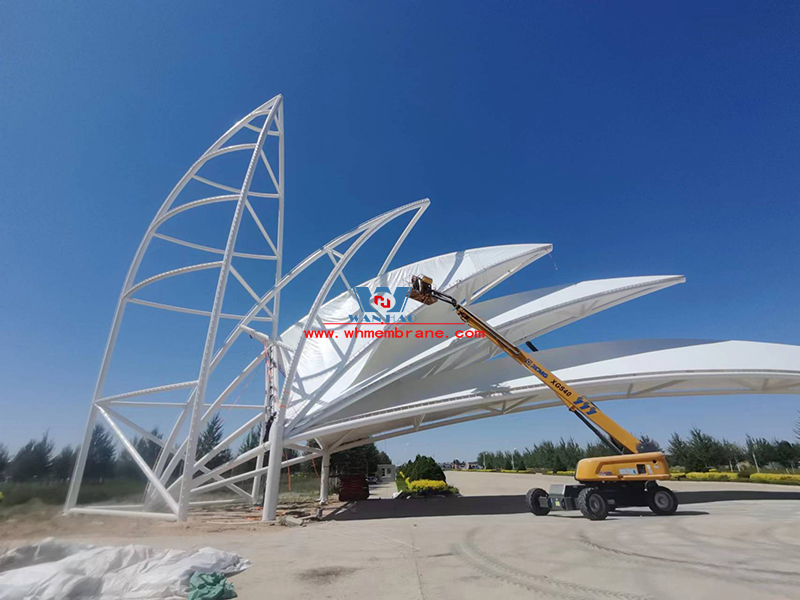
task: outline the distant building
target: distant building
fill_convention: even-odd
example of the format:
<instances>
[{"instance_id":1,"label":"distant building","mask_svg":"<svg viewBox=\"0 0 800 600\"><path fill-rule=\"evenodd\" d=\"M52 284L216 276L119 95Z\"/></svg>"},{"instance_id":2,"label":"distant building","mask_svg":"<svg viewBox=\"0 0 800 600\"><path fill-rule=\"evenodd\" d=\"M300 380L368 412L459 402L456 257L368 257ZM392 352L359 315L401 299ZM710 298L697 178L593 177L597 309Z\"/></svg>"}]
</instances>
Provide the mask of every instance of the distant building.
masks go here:
<instances>
[{"instance_id":1,"label":"distant building","mask_svg":"<svg viewBox=\"0 0 800 600\"><path fill-rule=\"evenodd\" d=\"M394 481L396 478L396 466L392 464L379 464L377 468L377 475L380 480L385 481Z\"/></svg>"}]
</instances>

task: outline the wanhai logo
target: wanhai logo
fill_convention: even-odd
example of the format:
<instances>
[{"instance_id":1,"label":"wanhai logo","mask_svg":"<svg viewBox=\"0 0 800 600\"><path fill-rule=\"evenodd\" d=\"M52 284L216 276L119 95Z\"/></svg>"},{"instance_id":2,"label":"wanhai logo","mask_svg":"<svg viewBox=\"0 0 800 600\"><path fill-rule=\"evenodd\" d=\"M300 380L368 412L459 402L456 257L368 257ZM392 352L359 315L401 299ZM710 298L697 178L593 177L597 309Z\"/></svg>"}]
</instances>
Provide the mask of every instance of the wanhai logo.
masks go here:
<instances>
[{"instance_id":1,"label":"wanhai logo","mask_svg":"<svg viewBox=\"0 0 800 600\"><path fill-rule=\"evenodd\" d=\"M376 322L391 323L412 322L416 319L411 315L402 315L406 304L409 287L399 286L392 291L387 286L380 286L372 290L363 286L357 286L355 290L364 315L364 322ZM350 322L359 322L360 314L350 314Z\"/></svg>"}]
</instances>

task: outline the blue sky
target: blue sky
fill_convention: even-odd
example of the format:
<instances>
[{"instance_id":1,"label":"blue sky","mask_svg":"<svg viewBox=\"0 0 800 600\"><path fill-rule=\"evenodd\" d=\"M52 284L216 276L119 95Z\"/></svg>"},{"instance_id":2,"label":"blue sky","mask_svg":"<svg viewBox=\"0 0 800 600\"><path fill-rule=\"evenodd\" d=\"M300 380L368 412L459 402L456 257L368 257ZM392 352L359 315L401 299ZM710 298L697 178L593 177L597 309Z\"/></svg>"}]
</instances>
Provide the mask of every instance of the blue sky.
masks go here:
<instances>
[{"instance_id":1,"label":"blue sky","mask_svg":"<svg viewBox=\"0 0 800 600\"><path fill-rule=\"evenodd\" d=\"M48 429L59 445L79 440L119 288L142 234L169 190L197 157L233 122L278 92L286 97L286 262L288 267L324 242L373 215L426 196L433 202L395 264L467 247L526 242L553 242L555 263L542 259L503 285L498 294L601 277L683 273L688 283L621 306L538 339L539 347L638 337L741 339L800 344L798 309L800 98L800 9L795 3L681 3L677 5L521 2L69 3L4 2L0 12L0 179L3 183L0 252L3 293L0 297L0 440L13 449ZM797 396L749 397L608 403L603 406L630 429L662 440L696 425L716 435L743 440L745 433L790 438L800 403ZM562 436L588 441L588 434L566 411L549 410L448 428L381 443L397 461L417 453L435 454L437 459L472 458L481 449L508 449ZM132 352L155 356L166 374L173 365L168 344L156 351L134 336ZM285 304L286 322L303 314L312 298Z\"/></svg>"}]
</instances>

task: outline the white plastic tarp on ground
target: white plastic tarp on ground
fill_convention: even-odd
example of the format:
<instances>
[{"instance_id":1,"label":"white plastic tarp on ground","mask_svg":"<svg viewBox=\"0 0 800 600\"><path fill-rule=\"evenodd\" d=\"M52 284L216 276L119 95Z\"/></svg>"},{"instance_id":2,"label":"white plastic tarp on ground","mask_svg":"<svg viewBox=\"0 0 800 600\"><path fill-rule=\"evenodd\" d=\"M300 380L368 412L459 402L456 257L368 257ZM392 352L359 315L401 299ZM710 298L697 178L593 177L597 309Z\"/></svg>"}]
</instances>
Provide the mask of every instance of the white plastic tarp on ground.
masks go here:
<instances>
[{"instance_id":1,"label":"white plastic tarp on ground","mask_svg":"<svg viewBox=\"0 0 800 600\"><path fill-rule=\"evenodd\" d=\"M48 538L38 543L13 549L0 554L0 600L63 600L70 599L93 600L142 600L146 599L169 600L186 598L189 591L189 579L194 572L219 572L226 575L233 575L250 567L251 563L235 554L212 548L190 550L160 549L136 545L118 546L96 546Z\"/></svg>"}]
</instances>

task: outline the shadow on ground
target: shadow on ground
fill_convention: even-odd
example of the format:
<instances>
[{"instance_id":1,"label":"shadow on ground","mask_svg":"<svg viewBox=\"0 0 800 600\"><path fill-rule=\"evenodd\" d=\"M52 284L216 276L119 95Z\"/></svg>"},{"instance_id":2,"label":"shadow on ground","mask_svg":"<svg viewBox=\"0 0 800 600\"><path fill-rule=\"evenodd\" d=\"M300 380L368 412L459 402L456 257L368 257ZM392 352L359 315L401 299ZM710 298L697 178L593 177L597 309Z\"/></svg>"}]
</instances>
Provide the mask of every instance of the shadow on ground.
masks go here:
<instances>
[{"instance_id":1,"label":"shadow on ground","mask_svg":"<svg viewBox=\"0 0 800 600\"><path fill-rule=\"evenodd\" d=\"M522 494L501 496L437 497L422 499L378 499L355 502L347 505L324 519L337 521L440 516L523 514L528 512ZM792 491L728 490L718 491L685 491L676 493L681 506L713 502L755 500L800 500L800 492ZM680 515L697 515L708 514L703 512L678 510Z\"/></svg>"},{"instance_id":2,"label":"shadow on ground","mask_svg":"<svg viewBox=\"0 0 800 600\"><path fill-rule=\"evenodd\" d=\"M774 491L770 490L744 490L687 491L675 492L681 504L692 504L727 501L764 500L800 500L800 491L778 490Z\"/></svg>"}]
</instances>

